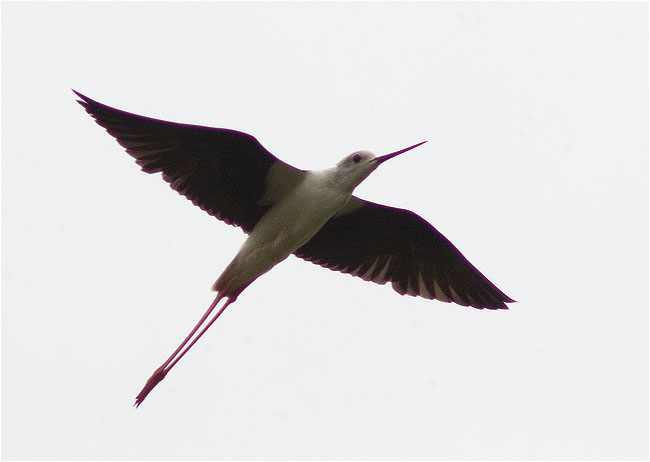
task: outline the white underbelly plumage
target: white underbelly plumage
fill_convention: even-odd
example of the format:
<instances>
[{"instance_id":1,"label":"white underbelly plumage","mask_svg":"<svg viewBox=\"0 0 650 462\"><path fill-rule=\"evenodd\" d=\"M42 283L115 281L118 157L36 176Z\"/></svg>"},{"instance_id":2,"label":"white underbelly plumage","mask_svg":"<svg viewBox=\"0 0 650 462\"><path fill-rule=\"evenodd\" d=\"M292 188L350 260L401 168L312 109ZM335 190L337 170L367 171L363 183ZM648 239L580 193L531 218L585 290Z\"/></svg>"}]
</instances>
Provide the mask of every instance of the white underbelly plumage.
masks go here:
<instances>
[{"instance_id":1,"label":"white underbelly plumage","mask_svg":"<svg viewBox=\"0 0 650 462\"><path fill-rule=\"evenodd\" d=\"M225 296L234 298L259 276L270 270L273 266L287 258L290 254L310 240L333 215L346 205L352 195L329 187L320 175L310 172L306 177L304 182L297 186L292 192L268 210L255 226L235 257L215 283L213 289Z\"/></svg>"}]
</instances>

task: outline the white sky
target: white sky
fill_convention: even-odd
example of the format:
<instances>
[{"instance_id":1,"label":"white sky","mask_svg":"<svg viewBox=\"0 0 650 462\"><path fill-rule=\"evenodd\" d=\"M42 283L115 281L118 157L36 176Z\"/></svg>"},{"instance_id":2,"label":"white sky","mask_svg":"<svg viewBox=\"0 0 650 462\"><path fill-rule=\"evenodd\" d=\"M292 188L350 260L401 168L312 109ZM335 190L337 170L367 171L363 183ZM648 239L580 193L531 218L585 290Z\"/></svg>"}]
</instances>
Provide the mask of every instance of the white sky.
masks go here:
<instances>
[{"instance_id":1,"label":"white sky","mask_svg":"<svg viewBox=\"0 0 650 462\"><path fill-rule=\"evenodd\" d=\"M639 459L648 458L648 10L646 3L464 3L114 4L2 3L2 455L3 459ZM384 153L427 139L429 143L385 165L356 190L360 197L414 210L437 227L500 288L519 301L506 312L482 311L398 295L388 286L378 286L292 258L255 282L136 411L132 400L152 372L185 335L214 297L209 288L245 239L240 230L217 221L174 192L158 176L148 175L76 104L71 87L115 107L168 120L232 128L252 133L275 155L301 168L326 168L358 148Z\"/></svg>"}]
</instances>

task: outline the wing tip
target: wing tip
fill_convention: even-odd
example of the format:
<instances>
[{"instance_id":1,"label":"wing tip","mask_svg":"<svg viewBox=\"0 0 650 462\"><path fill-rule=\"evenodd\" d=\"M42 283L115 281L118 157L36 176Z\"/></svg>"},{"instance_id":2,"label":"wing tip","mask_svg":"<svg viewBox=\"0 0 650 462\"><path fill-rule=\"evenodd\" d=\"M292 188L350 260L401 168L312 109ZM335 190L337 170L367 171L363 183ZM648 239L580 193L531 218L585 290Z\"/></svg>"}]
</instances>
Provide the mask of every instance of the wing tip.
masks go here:
<instances>
[{"instance_id":1,"label":"wing tip","mask_svg":"<svg viewBox=\"0 0 650 462\"><path fill-rule=\"evenodd\" d=\"M83 94L74 89L71 88L71 90L79 99L78 98L77 102L83 105L87 105L88 103L92 101L92 100Z\"/></svg>"},{"instance_id":2,"label":"wing tip","mask_svg":"<svg viewBox=\"0 0 650 462\"><path fill-rule=\"evenodd\" d=\"M508 310L511 308L506 304L511 303L515 303L516 301L502 293L500 293L499 296L494 297L492 300L483 300L483 302L470 303L470 307L471 306L478 309L499 310Z\"/></svg>"},{"instance_id":3,"label":"wing tip","mask_svg":"<svg viewBox=\"0 0 650 462\"><path fill-rule=\"evenodd\" d=\"M76 102L81 105L88 114L99 124L96 116L92 108L93 106L96 107L101 104L83 94L73 89L70 90L77 96Z\"/></svg>"},{"instance_id":4,"label":"wing tip","mask_svg":"<svg viewBox=\"0 0 650 462\"><path fill-rule=\"evenodd\" d=\"M488 306L484 306L483 308L495 310L508 310L511 308L506 304L511 303L516 303L516 300L513 299L503 294L503 296L499 299L492 305Z\"/></svg>"}]
</instances>

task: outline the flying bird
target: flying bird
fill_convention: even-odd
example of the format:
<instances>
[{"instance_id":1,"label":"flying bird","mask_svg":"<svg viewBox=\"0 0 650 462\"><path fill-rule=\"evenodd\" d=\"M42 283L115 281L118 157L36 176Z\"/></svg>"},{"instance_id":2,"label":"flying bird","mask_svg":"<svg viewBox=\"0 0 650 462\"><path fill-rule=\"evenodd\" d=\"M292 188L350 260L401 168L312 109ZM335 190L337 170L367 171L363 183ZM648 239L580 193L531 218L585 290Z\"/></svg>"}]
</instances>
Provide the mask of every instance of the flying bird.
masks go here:
<instances>
[{"instance_id":1,"label":"flying bird","mask_svg":"<svg viewBox=\"0 0 650 462\"><path fill-rule=\"evenodd\" d=\"M223 312L253 281L292 254L321 266L380 284L390 283L400 295L418 296L481 309L507 309L506 303L514 302L472 265L450 241L425 220L413 212L367 201L352 195L355 188L384 162L421 145L426 141L378 157L366 150L357 151L345 157L332 168L316 171L298 169L280 160L268 151L251 135L234 130L177 123L141 116L107 106L73 90L86 112L116 140L146 173L162 173L162 177L172 188L209 214L226 223L240 227L249 236L234 258L212 286L217 295L204 315L170 357L154 372L136 398L136 408ZM222 298L224 303L212 318L208 319Z\"/></svg>"}]
</instances>

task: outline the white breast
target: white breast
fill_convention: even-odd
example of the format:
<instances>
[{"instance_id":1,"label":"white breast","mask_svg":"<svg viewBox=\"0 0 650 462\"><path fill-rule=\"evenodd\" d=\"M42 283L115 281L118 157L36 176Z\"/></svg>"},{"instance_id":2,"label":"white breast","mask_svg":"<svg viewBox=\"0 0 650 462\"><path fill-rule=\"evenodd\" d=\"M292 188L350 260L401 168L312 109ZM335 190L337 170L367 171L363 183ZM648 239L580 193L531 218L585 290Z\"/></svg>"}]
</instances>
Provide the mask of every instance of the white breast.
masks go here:
<instances>
[{"instance_id":1,"label":"white breast","mask_svg":"<svg viewBox=\"0 0 650 462\"><path fill-rule=\"evenodd\" d=\"M236 256L215 284L214 289L235 293L242 290L259 276L269 270L311 239L331 217L347 204L351 196L350 192L338 189L332 182L328 171L308 172L303 181L270 209L259 221L251 232Z\"/></svg>"}]
</instances>

